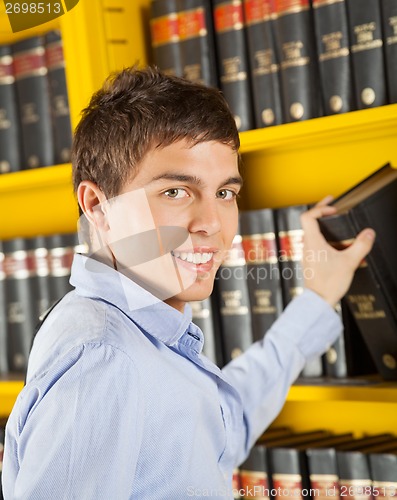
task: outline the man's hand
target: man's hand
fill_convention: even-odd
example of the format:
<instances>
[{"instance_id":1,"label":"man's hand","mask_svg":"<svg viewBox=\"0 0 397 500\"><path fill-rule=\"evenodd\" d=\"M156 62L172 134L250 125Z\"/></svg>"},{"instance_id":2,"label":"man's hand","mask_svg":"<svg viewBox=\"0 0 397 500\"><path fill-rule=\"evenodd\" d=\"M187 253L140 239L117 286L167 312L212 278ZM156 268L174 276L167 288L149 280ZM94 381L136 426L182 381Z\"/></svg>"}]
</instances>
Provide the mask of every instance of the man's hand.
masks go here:
<instances>
[{"instance_id":1,"label":"man's hand","mask_svg":"<svg viewBox=\"0 0 397 500\"><path fill-rule=\"evenodd\" d=\"M345 295L349 288L355 271L364 257L370 252L375 238L375 232L368 228L360 232L351 246L343 250L337 250L327 243L320 231L317 219L321 217L334 214L337 209L327 205L333 197L326 197L314 207L306 212L300 217L304 234L303 268L305 280L305 287L312 290L321 296L333 307Z\"/></svg>"}]
</instances>

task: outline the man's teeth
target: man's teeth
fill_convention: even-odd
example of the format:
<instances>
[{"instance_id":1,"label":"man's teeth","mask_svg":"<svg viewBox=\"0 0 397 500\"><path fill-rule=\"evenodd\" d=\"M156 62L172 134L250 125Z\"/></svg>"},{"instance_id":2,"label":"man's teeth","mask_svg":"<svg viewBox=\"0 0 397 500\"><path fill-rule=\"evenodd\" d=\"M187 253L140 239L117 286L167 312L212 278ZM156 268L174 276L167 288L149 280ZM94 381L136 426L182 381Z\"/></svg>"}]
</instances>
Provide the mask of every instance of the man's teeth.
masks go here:
<instances>
[{"instance_id":1,"label":"man's teeth","mask_svg":"<svg viewBox=\"0 0 397 500\"><path fill-rule=\"evenodd\" d=\"M173 251L172 254L176 257L187 262L197 264L204 264L211 260L213 253L197 253L199 252L192 253Z\"/></svg>"}]
</instances>

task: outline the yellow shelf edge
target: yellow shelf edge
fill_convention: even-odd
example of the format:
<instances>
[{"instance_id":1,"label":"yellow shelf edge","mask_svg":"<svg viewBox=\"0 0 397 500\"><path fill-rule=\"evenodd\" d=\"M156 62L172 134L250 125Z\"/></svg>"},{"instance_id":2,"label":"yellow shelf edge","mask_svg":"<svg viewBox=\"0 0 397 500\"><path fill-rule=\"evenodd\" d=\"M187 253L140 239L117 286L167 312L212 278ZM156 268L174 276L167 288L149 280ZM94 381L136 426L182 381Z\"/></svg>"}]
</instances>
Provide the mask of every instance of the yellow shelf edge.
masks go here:
<instances>
[{"instance_id":1,"label":"yellow shelf edge","mask_svg":"<svg viewBox=\"0 0 397 500\"><path fill-rule=\"evenodd\" d=\"M19 192L25 190L43 190L48 189L56 185L60 185L71 184L71 180L72 176L71 171L71 164L64 164L60 165L51 166L28 170L24 170L7 174L2 174L0 177L0 194L6 194L11 197L13 192Z\"/></svg>"}]
</instances>

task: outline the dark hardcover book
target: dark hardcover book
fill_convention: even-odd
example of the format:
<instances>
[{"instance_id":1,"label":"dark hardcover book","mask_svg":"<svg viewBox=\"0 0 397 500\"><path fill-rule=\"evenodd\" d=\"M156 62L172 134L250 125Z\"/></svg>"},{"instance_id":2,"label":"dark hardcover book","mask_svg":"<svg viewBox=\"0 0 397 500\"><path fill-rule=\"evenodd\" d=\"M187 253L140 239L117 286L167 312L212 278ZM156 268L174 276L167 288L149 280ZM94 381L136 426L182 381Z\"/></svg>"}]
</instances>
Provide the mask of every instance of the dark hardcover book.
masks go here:
<instances>
[{"instance_id":1,"label":"dark hardcover book","mask_svg":"<svg viewBox=\"0 0 397 500\"><path fill-rule=\"evenodd\" d=\"M280 208L275 211L278 240L279 256L284 307L286 307L292 299L302 293L304 286L304 278L302 265L303 247L303 231L300 220L301 214L307 210L308 205L297 205ZM300 376L307 377L317 377L323 375L323 365L321 355L307 361L303 370Z\"/></svg>"},{"instance_id":2,"label":"dark hardcover book","mask_svg":"<svg viewBox=\"0 0 397 500\"><path fill-rule=\"evenodd\" d=\"M372 487L371 474L369 468L369 464L366 455L360 451L337 451L336 453L340 488L341 494L348 494L350 498L363 500L365 499L372 500Z\"/></svg>"},{"instance_id":3,"label":"dark hardcover book","mask_svg":"<svg viewBox=\"0 0 397 500\"><path fill-rule=\"evenodd\" d=\"M203 354L216 364L220 363L219 349L221 348L219 341L219 331L216 330L213 315L211 298L208 298L201 301L191 301L190 304L192 311L192 321L200 328L204 335L204 341Z\"/></svg>"},{"instance_id":4,"label":"dark hardcover book","mask_svg":"<svg viewBox=\"0 0 397 500\"><path fill-rule=\"evenodd\" d=\"M26 244L23 237L3 242L4 257L6 306L7 330L7 351L9 370L13 372L25 373L34 330L34 325L32 305L32 295L30 285L30 279L32 270L31 265L26 248Z\"/></svg>"},{"instance_id":5,"label":"dark hardcover book","mask_svg":"<svg viewBox=\"0 0 397 500\"><path fill-rule=\"evenodd\" d=\"M73 289L72 285L69 282L72 262L75 251L76 241L76 236L74 232L70 234L56 234L45 238L48 250L49 272L49 278L50 302L53 304L60 299L67 293Z\"/></svg>"},{"instance_id":6,"label":"dark hardcover book","mask_svg":"<svg viewBox=\"0 0 397 500\"><path fill-rule=\"evenodd\" d=\"M368 456L372 480L373 496L383 498L391 498L397 496L397 448L395 444L393 450L379 450L375 452L371 452Z\"/></svg>"},{"instance_id":7,"label":"dark hardcover book","mask_svg":"<svg viewBox=\"0 0 397 500\"><path fill-rule=\"evenodd\" d=\"M20 139L19 120L15 88L15 80L12 51L11 46L3 44L0 48L0 174L18 171L21 167L20 148Z\"/></svg>"},{"instance_id":8,"label":"dark hardcover book","mask_svg":"<svg viewBox=\"0 0 397 500\"><path fill-rule=\"evenodd\" d=\"M280 60L281 88L281 94L284 113L284 121L288 123L321 116L321 102L318 81L318 73L312 17L309 0L275 0L277 17L275 23L276 42Z\"/></svg>"},{"instance_id":9,"label":"dark hardcover book","mask_svg":"<svg viewBox=\"0 0 397 500\"><path fill-rule=\"evenodd\" d=\"M183 76L192 81L214 87L218 87L217 66L215 51L215 40L211 7L210 0L180 0L179 24L181 49L183 61Z\"/></svg>"},{"instance_id":10,"label":"dark hardcover book","mask_svg":"<svg viewBox=\"0 0 397 500\"><path fill-rule=\"evenodd\" d=\"M21 129L22 157L23 168L26 169L54 165L54 150L52 128L51 107L45 56L44 37L37 36L15 43L13 46L16 87L19 108Z\"/></svg>"},{"instance_id":11,"label":"dark hardcover book","mask_svg":"<svg viewBox=\"0 0 397 500\"><path fill-rule=\"evenodd\" d=\"M48 71L48 78L52 117L54 141L54 149L55 163L67 163L71 161L72 132L65 69L65 63L62 39L60 31L54 30L47 33L45 38L46 63Z\"/></svg>"},{"instance_id":12,"label":"dark hardcover book","mask_svg":"<svg viewBox=\"0 0 397 500\"><path fill-rule=\"evenodd\" d=\"M242 0L213 0L213 9L215 36L218 59L218 71L221 89L235 118L239 132L254 128L254 123L250 76L250 71L248 60L243 5Z\"/></svg>"},{"instance_id":13,"label":"dark hardcover book","mask_svg":"<svg viewBox=\"0 0 397 500\"><path fill-rule=\"evenodd\" d=\"M274 27L275 11L274 0L244 0L244 7L246 24L248 52L251 72L252 92L254 109L255 127L260 128L279 124L283 122L280 88L279 63L276 51L274 35Z\"/></svg>"},{"instance_id":14,"label":"dark hardcover book","mask_svg":"<svg viewBox=\"0 0 397 500\"><path fill-rule=\"evenodd\" d=\"M353 74L354 90L356 102L356 108L361 109L375 107L387 104L385 65L384 65L382 23L379 0L347 0L347 5L349 28L350 46Z\"/></svg>"},{"instance_id":15,"label":"dark hardcover book","mask_svg":"<svg viewBox=\"0 0 397 500\"><path fill-rule=\"evenodd\" d=\"M6 309L5 282L5 276L3 244L0 240L0 375L4 374L8 372L7 347L7 332Z\"/></svg>"},{"instance_id":16,"label":"dark hardcover book","mask_svg":"<svg viewBox=\"0 0 397 500\"><path fill-rule=\"evenodd\" d=\"M248 286L246 280L247 270L243 247L241 234L239 232L233 240L233 244L217 273L215 281L215 289L219 306L220 320L223 351L223 359L225 363L239 355L247 349L252 343L251 319Z\"/></svg>"},{"instance_id":17,"label":"dark hardcover book","mask_svg":"<svg viewBox=\"0 0 397 500\"><path fill-rule=\"evenodd\" d=\"M246 460L240 465L240 486L243 491L248 495L242 498L263 498L265 493L269 488L267 469L267 461L266 446L259 444L255 444L251 450Z\"/></svg>"},{"instance_id":18,"label":"dark hardcover book","mask_svg":"<svg viewBox=\"0 0 397 500\"><path fill-rule=\"evenodd\" d=\"M348 27L346 4L345 0L313 0L313 13L321 89L324 114L329 115L347 112L354 109L353 94Z\"/></svg>"},{"instance_id":19,"label":"dark hardcover book","mask_svg":"<svg viewBox=\"0 0 397 500\"><path fill-rule=\"evenodd\" d=\"M397 103L397 4L395 0L383 0L380 2L383 22L382 26L383 30L383 43L385 59L386 80L388 95L388 103Z\"/></svg>"},{"instance_id":20,"label":"dark hardcover book","mask_svg":"<svg viewBox=\"0 0 397 500\"><path fill-rule=\"evenodd\" d=\"M376 239L372 250L356 271L351 285L344 299L351 311L377 368L382 377L393 380L397 378L397 267L395 257L397 253L397 235L393 229L397 215L397 171L387 164L332 203L338 209L338 214L320 219L320 226L325 238L337 248L344 248L350 244L361 229L371 226L376 232Z\"/></svg>"},{"instance_id":21,"label":"dark hardcover book","mask_svg":"<svg viewBox=\"0 0 397 500\"><path fill-rule=\"evenodd\" d=\"M26 250L28 255L29 265L31 270L30 279L30 284L32 295L32 303L33 321L35 325L39 322L39 317L50 307L51 303L49 280L50 269L48 255L47 242L45 237L41 236L37 236L26 240Z\"/></svg>"},{"instance_id":22,"label":"dark hardcover book","mask_svg":"<svg viewBox=\"0 0 397 500\"><path fill-rule=\"evenodd\" d=\"M152 0L151 5L150 23L151 37L151 43L153 55L153 61L164 73L181 77L183 76L183 61L180 41L179 24L179 15L180 9L179 4L179 0Z\"/></svg>"},{"instance_id":23,"label":"dark hardcover book","mask_svg":"<svg viewBox=\"0 0 397 500\"><path fill-rule=\"evenodd\" d=\"M240 211L240 222L242 241L247 267L247 279L250 303L253 337L254 341L261 340L266 332L282 312L283 305L276 239L276 231L272 209Z\"/></svg>"}]
</instances>

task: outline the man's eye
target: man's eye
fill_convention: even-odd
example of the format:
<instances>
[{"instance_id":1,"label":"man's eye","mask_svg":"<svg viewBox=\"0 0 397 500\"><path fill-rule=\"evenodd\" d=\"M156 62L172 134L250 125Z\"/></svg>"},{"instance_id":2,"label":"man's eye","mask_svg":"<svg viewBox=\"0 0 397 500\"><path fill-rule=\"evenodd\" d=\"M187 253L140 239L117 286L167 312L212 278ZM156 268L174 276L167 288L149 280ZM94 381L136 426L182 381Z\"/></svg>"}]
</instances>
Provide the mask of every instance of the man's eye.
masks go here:
<instances>
[{"instance_id":1,"label":"man's eye","mask_svg":"<svg viewBox=\"0 0 397 500\"><path fill-rule=\"evenodd\" d=\"M223 189L217 192L217 197L223 199L227 200L231 200L235 198L237 196L235 192L231 190L227 189Z\"/></svg>"},{"instance_id":2,"label":"man's eye","mask_svg":"<svg viewBox=\"0 0 397 500\"><path fill-rule=\"evenodd\" d=\"M185 197L187 194L185 189L179 188L171 188L173 189L169 189L163 193L167 196L167 197L177 199Z\"/></svg>"}]
</instances>

